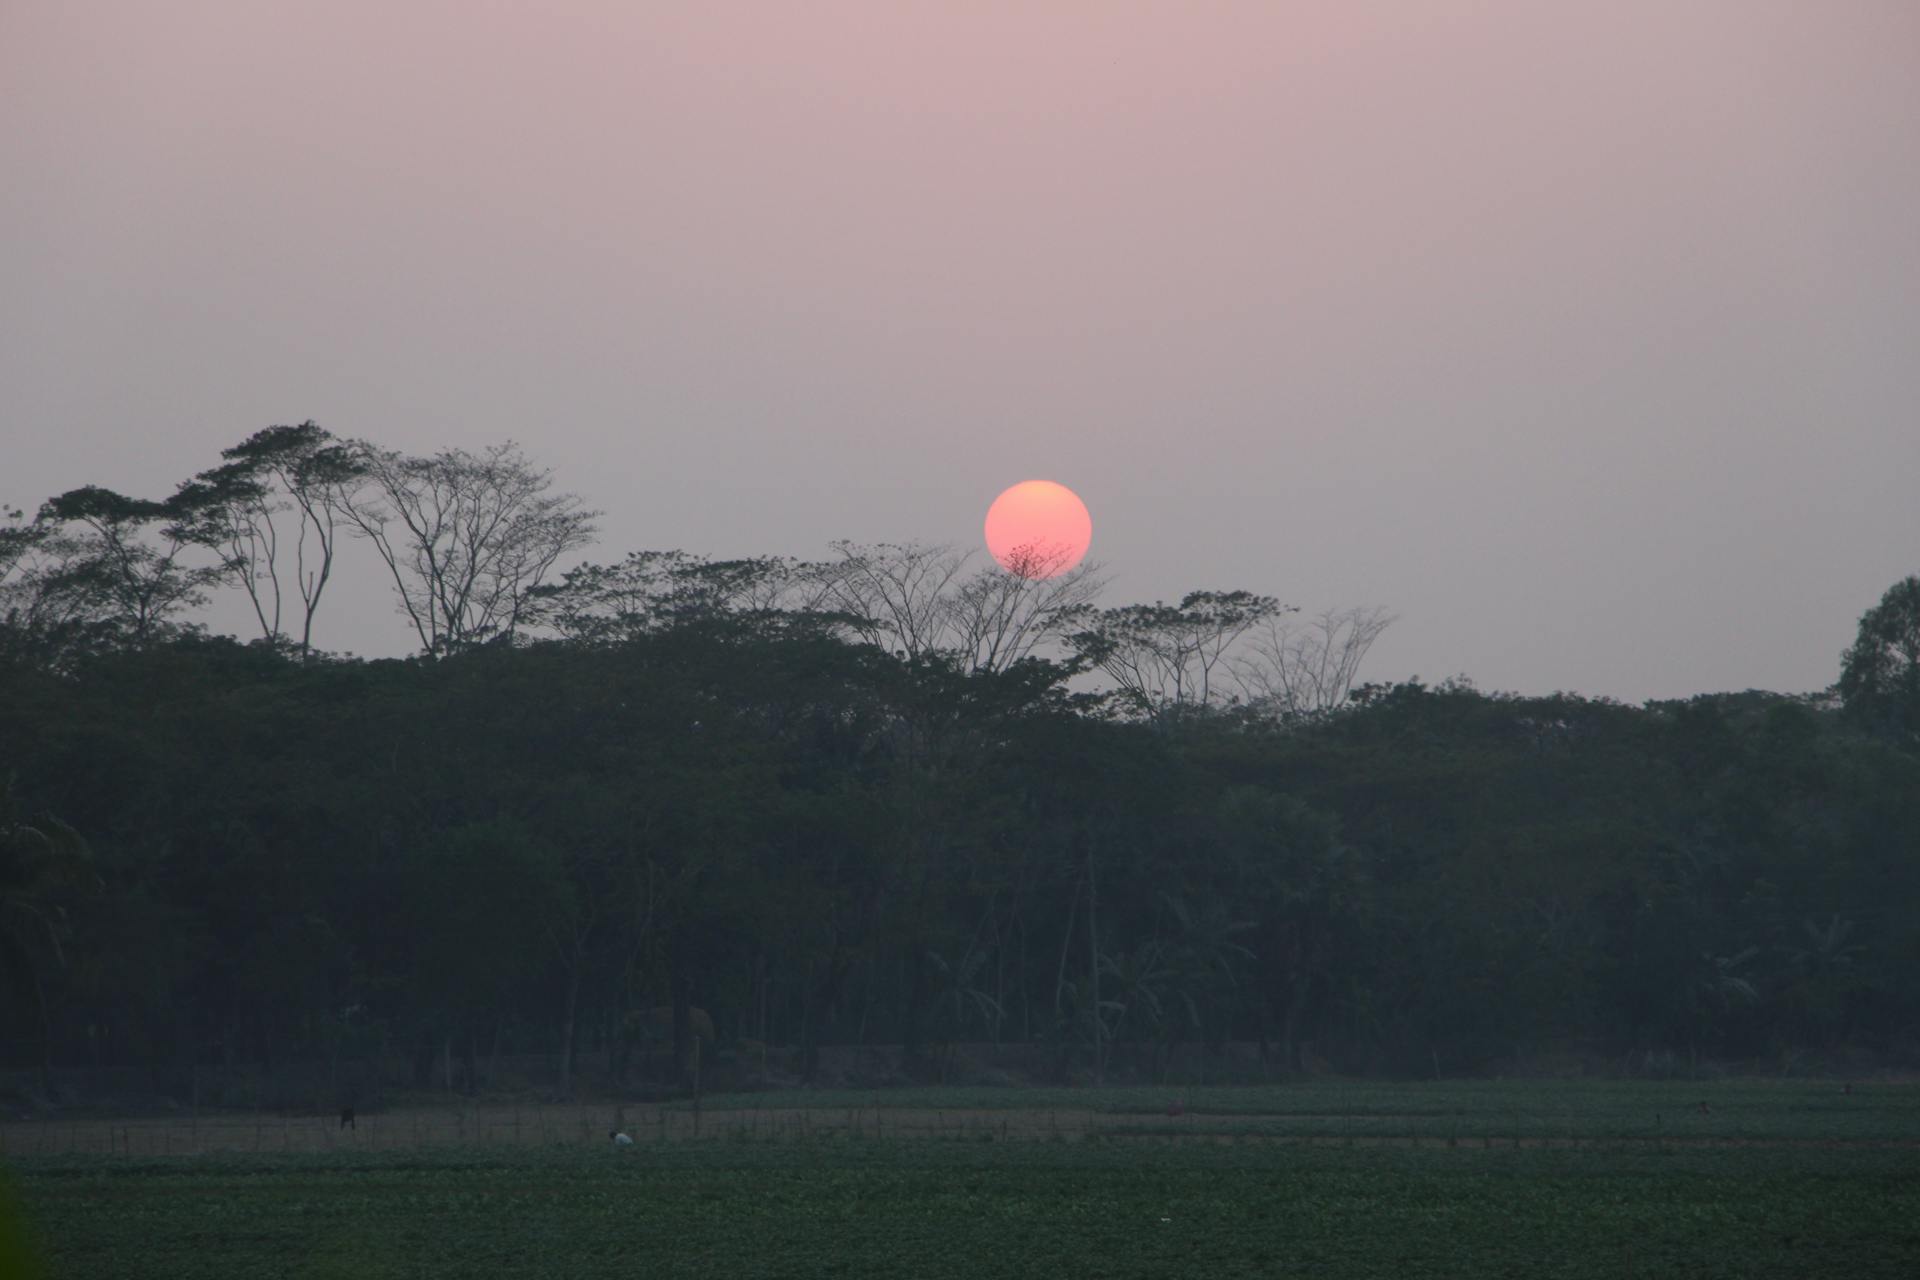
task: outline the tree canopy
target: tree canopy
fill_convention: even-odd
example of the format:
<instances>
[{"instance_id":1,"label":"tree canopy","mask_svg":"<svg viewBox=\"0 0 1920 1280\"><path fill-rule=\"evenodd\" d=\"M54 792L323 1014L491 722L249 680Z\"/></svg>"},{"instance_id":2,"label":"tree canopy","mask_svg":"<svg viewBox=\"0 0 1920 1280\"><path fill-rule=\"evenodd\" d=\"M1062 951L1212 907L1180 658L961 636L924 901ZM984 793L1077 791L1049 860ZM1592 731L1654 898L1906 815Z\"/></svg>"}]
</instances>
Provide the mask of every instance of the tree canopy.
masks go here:
<instances>
[{"instance_id":1,"label":"tree canopy","mask_svg":"<svg viewBox=\"0 0 1920 1280\"><path fill-rule=\"evenodd\" d=\"M1026 1045L1065 1072L1158 1071L1177 1045L1258 1042L1272 1070L1473 1071L1566 1049L1618 1059L1695 1053L1754 1059L1854 1051L1911 1059L1920 955L1920 756L1912 716L1920 579L1901 583L1865 618L1833 700L1752 692L1630 707L1602 699L1484 694L1465 681L1357 684L1357 665L1385 615L1351 610L1295 632L1277 598L1241 591L1193 592L1174 605L1098 607L1095 581L996 583L949 550L846 544L824 562L640 552L606 565L559 563L592 517L517 453L493 458L520 475L537 545L499 560L444 558L426 538L412 552L449 572L396 585L418 593L419 654L365 662L306 644L322 573L309 558L297 644L264 602L256 641L209 635L189 619L201 593L258 581L273 504L317 531L369 469L401 463L291 428L261 433L165 502L78 488L0 532L0 779L0 947L11 997L0 1012L10 1063L39 1071L133 1066L180 1095L223 1072L320 1064L335 1089L372 1063L408 1055L420 1079L475 1088L499 1053L540 1054L553 1086L682 1070L708 1018L724 1044L792 1045L803 1074L820 1044L894 1042L924 1061L956 1039Z\"/></svg>"}]
</instances>

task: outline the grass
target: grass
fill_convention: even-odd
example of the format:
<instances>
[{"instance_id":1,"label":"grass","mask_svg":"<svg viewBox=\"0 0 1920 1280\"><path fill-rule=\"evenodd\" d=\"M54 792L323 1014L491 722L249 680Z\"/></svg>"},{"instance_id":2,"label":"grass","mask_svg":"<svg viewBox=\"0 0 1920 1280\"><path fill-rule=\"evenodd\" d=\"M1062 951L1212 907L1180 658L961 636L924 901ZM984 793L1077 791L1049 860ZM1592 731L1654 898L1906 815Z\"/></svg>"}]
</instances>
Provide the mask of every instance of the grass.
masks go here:
<instances>
[{"instance_id":1,"label":"grass","mask_svg":"<svg viewBox=\"0 0 1920 1280\"><path fill-rule=\"evenodd\" d=\"M1572 1117L1580 1149L1472 1142L1387 1145L1260 1142L1235 1131L1203 1143L1126 1127L1164 1112L1166 1090L1096 1093L1122 1124L1081 1141L1053 1140L1031 1125L1027 1141L1003 1141L991 1126L913 1141L847 1135L593 1145L179 1156L29 1156L13 1160L14 1189L56 1277L824 1276L925 1277L1067 1276L1908 1276L1920 1274L1920 1160L1911 1146L1870 1145L1852 1132L1906 1124L1911 1090L1891 1085L1840 1099L1836 1090L1770 1085L1688 1086L1730 1121L1763 1136L1747 1145L1605 1141L1645 1104L1676 1096L1635 1086L1496 1084L1192 1092L1193 1124L1299 1123L1319 1115L1304 1103L1343 1098L1389 1126L1477 1116ZM898 1094L903 1110L968 1109L981 1100L968 1090ZM1831 1146L1790 1141L1822 1124ZM1828 1112L1815 1104L1828 1095L1859 1108ZM844 1100L809 1095L824 1117ZM1003 1109L1030 1097L993 1091Z\"/></svg>"}]
</instances>

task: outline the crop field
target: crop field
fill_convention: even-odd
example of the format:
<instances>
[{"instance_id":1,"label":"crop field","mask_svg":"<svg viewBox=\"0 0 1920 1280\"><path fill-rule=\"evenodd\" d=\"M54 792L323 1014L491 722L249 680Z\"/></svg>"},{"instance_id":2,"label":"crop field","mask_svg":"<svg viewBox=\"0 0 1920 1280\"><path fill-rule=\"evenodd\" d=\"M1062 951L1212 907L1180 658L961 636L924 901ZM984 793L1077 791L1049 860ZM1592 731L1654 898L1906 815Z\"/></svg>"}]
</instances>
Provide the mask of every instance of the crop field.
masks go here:
<instances>
[{"instance_id":1,"label":"crop field","mask_svg":"<svg viewBox=\"0 0 1920 1280\"><path fill-rule=\"evenodd\" d=\"M1901 1276L1920 1273L1920 1088L1790 1084L1614 1085L1509 1083L1206 1090L931 1091L710 1098L700 1109L626 1110L635 1146L609 1145L599 1110L576 1108L487 1137L445 1140L422 1122L421 1143L150 1154L133 1145L81 1153L27 1151L8 1126L12 1187L52 1277L739 1276ZM363 1133L412 1133L397 1114Z\"/></svg>"}]
</instances>

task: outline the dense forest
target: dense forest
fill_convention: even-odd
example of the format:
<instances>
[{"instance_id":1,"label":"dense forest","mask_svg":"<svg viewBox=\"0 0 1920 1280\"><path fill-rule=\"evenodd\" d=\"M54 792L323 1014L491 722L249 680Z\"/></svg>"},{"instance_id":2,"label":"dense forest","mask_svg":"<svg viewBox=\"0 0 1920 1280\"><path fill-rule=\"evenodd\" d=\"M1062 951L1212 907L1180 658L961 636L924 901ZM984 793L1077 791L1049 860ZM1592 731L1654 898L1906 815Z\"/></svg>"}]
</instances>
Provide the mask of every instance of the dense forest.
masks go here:
<instances>
[{"instance_id":1,"label":"dense forest","mask_svg":"<svg viewBox=\"0 0 1920 1280\"><path fill-rule=\"evenodd\" d=\"M1554 1052L1630 1065L1920 1060L1920 578L1898 583L1865 616L1828 692L1801 697L1749 691L1649 704L1481 693L1465 680L1363 684L1358 670L1386 615L1355 609L1310 619L1250 591L1197 591L1177 604L1101 606L1097 569L1048 574L1043 547L1012 573L939 547L839 544L830 559L717 561L671 551L561 567L593 540L595 517L513 447L411 458L303 425L262 431L162 500L79 488L13 517L0 537L0 943L5 1065L47 1097L82 1070L138 1069L156 1092L183 1098L211 1074L323 1068L333 1083L394 1061L442 1087L485 1088L501 1055L540 1055L552 1091L675 1074L774 1046L806 1078L822 1045L893 1044L923 1064L957 1041L1016 1047L1063 1078L1154 1074L1179 1047L1256 1044L1266 1069L1442 1074L1511 1070ZM326 653L313 637L345 539L372 545L418 653L368 661ZM251 639L210 634L195 618L214 590L241 591L260 627Z\"/></svg>"}]
</instances>

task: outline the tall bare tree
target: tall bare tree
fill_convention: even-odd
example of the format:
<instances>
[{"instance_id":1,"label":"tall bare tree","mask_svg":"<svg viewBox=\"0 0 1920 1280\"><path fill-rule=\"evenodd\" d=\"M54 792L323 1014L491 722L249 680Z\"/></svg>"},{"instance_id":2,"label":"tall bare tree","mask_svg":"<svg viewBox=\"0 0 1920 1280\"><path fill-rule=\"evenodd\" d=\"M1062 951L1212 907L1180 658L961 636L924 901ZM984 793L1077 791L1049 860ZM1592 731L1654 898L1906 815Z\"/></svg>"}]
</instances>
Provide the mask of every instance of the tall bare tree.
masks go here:
<instances>
[{"instance_id":1,"label":"tall bare tree","mask_svg":"<svg viewBox=\"0 0 1920 1280\"><path fill-rule=\"evenodd\" d=\"M1081 614L1082 628L1071 637L1076 650L1114 680L1123 699L1139 714L1159 723L1213 703L1222 692L1219 677L1228 673L1227 656L1234 644L1251 629L1279 615L1286 608L1273 598L1239 590L1227 592L1199 591L1190 593L1177 604L1133 605Z\"/></svg>"},{"instance_id":2,"label":"tall bare tree","mask_svg":"<svg viewBox=\"0 0 1920 1280\"><path fill-rule=\"evenodd\" d=\"M949 546L920 544L861 544L843 540L831 544L839 559L820 565L830 607L848 616L858 637L914 660L949 648L951 640L948 629L950 593L966 569L969 556Z\"/></svg>"},{"instance_id":3,"label":"tall bare tree","mask_svg":"<svg viewBox=\"0 0 1920 1280\"><path fill-rule=\"evenodd\" d=\"M1086 562L1064 569L1064 553L1024 547L1013 552L1005 569L988 565L962 581L952 593L948 615L956 649L973 670L1000 671L1033 654L1044 642L1060 639L1085 610L1091 607L1105 584L1097 565Z\"/></svg>"},{"instance_id":4,"label":"tall bare tree","mask_svg":"<svg viewBox=\"0 0 1920 1280\"><path fill-rule=\"evenodd\" d=\"M832 545L840 558L814 567L824 585L819 605L849 616L860 637L911 658L940 655L970 671L1000 671L1033 654L1046 640L1062 638L1067 625L1091 605L1103 585L1097 566L1089 563L1061 572L1059 554L1036 549L1020 551L1010 569L991 564L968 572L974 556L945 545L905 544L865 545L842 541Z\"/></svg>"},{"instance_id":5,"label":"tall bare tree","mask_svg":"<svg viewBox=\"0 0 1920 1280\"><path fill-rule=\"evenodd\" d=\"M183 509L182 530L215 552L226 580L246 592L264 636L271 641L283 637L282 618L288 595L283 586L282 569L290 578L301 609L298 645L303 654L311 649L314 619L333 570L343 501L364 472L356 453L310 420L299 424L270 426L221 454L228 461L183 485L175 500ZM294 512L291 547L284 547L277 516Z\"/></svg>"},{"instance_id":6,"label":"tall bare tree","mask_svg":"<svg viewBox=\"0 0 1920 1280\"><path fill-rule=\"evenodd\" d=\"M282 594L278 572L278 529L274 521L275 513L285 509L269 486L241 466L230 464L204 472L179 487L172 502L180 513L172 528L177 535L214 553L219 581L241 588L249 600L264 639L277 642L281 637Z\"/></svg>"},{"instance_id":7,"label":"tall bare tree","mask_svg":"<svg viewBox=\"0 0 1920 1280\"><path fill-rule=\"evenodd\" d=\"M1395 619L1382 608L1357 608L1326 610L1310 619L1296 621L1283 612L1269 617L1250 635L1231 665L1246 702L1286 719L1317 716L1333 711L1346 702L1361 665L1374 642Z\"/></svg>"},{"instance_id":8,"label":"tall bare tree","mask_svg":"<svg viewBox=\"0 0 1920 1280\"><path fill-rule=\"evenodd\" d=\"M356 441L352 457L360 472L360 484L328 496L335 512L375 548L393 578L402 609L427 653L438 654L516 632L530 605L529 593L542 583L563 554L592 542L597 515L573 493L551 493L551 471L535 467L512 441L476 453L454 448L422 459Z\"/></svg>"}]
</instances>

